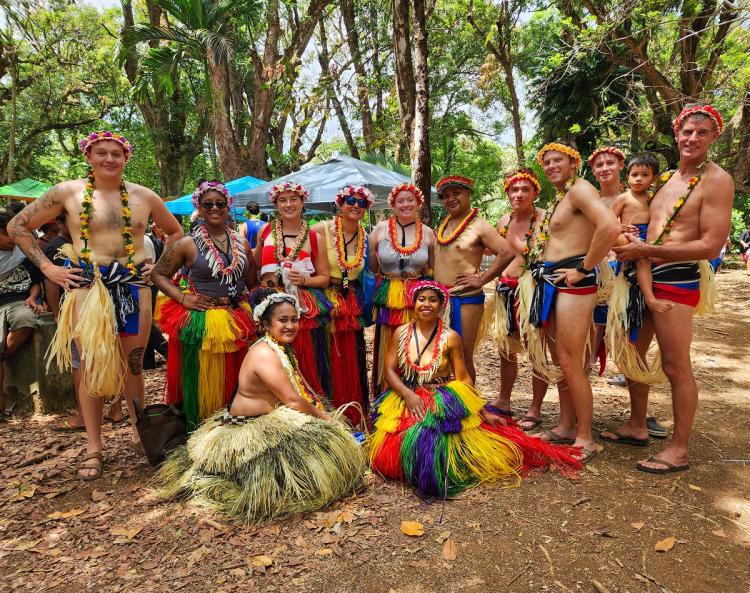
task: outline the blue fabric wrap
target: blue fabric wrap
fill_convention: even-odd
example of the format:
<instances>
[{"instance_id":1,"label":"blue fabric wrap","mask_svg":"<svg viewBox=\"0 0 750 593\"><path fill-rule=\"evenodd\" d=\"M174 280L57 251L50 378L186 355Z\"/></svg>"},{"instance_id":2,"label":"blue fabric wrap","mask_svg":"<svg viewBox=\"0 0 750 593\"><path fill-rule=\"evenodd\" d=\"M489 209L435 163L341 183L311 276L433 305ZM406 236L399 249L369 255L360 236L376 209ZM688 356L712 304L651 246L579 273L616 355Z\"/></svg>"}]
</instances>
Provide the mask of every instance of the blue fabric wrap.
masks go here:
<instances>
[{"instance_id":1,"label":"blue fabric wrap","mask_svg":"<svg viewBox=\"0 0 750 593\"><path fill-rule=\"evenodd\" d=\"M484 304L485 300L484 292L479 294L466 296L451 295L450 300L451 307L450 316L450 327L460 335L462 336L461 306L465 304Z\"/></svg>"},{"instance_id":2,"label":"blue fabric wrap","mask_svg":"<svg viewBox=\"0 0 750 593\"><path fill-rule=\"evenodd\" d=\"M529 317L530 322L536 327L542 327L549 320L556 296L558 287L554 282L557 269L574 268L584 260L584 255L568 257L559 261L535 262L530 265L530 270L535 282L535 287L530 306ZM576 284L575 288L584 289L595 285L598 281L598 271L596 268ZM565 290L571 290L568 286Z\"/></svg>"},{"instance_id":3,"label":"blue fabric wrap","mask_svg":"<svg viewBox=\"0 0 750 593\"><path fill-rule=\"evenodd\" d=\"M376 277L370 270L370 256L369 237L365 236L365 255L364 268L361 274L362 284L363 300L361 320L364 327L370 327L375 321L373 318L373 302L376 285Z\"/></svg>"},{"instance_id":4,"label":"blue fabric wrap","mask_svg":"<svg viewBox=\"0 0 750 593\"><path fill-rule=\"evenodd\" d=\"M642 223L640 224L635 224L639 231L639 237L642 241L646 241L648 226L650 225L647 223Z\"/></svg>"}]
</instances>

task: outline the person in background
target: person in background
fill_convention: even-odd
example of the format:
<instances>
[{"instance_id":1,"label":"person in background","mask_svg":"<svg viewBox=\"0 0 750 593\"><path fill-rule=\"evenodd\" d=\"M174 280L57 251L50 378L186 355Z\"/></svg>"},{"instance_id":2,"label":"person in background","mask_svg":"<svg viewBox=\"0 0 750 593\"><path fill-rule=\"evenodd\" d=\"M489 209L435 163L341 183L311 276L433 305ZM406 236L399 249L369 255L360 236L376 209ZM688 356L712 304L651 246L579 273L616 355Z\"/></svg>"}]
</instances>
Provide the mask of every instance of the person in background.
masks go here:
<instances>
[{"instance_id":1,"label":"person in background","mask_svg":"<svg viewBox=\"0 0 750 593\"><path fill-rule=\"evenodd\" d=\"M259 204L254 201L249 201L246 207L245 218L247 218L246 222L240 224L238 230L239 234L247 239L251 249L255 249L257 242L258 231L264 226L264 222L261 217Z\"/></svg>"},{"instance_id":2,"label":"person in background","mask_svg":"<svg viewBox=\"0 0 750 593\"><path fill-rule=\"evenodd\" d=\"M741 257L746 269L746 273L749 277L750 275L750 226L741 233L739 240L740 246L740 251Z\"/></svg>"},{"instance_id":3,"label":"person in background","mask_svg":"<svg viewBox=\"0 0 750 593\"><path fill-rule=\"evenodd\" d=\"M45 251L51 240L57 236L60 229L59 224L56 219L48 222L42 225L39 230L42 235L37 240L38 244L43 251Z\"/></svg>"}]
</instances>

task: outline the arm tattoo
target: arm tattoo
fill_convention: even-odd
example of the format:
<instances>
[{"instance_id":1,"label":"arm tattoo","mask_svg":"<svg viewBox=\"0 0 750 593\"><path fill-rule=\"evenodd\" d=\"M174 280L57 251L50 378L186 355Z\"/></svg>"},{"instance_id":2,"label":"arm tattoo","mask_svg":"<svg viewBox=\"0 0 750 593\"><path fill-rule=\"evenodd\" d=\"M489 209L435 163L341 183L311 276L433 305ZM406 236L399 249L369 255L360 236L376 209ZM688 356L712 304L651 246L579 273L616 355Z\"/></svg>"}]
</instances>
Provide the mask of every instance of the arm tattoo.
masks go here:
<instances>
[{"instance_id":1,"label":"arm tattoo","mask_svg":"<svg viewBox=\"0 0 750 593\"><path fill-rule=\"evenodd\" d=\"M128 357L128 367L132 375L141 375L142 373L143 357L145 350L143 347L138 347L131 351Z\"/></svg>"},{"instance_id":2,"label":"arm tattoo","mask_svg":"<svg viewBox=\"0 0 750 593\"><path fill-rule=\"evenodd\" d=\"M181 262L175 260L175 256L174 252L175 248L175 244L173 243L167 245L162 255L157 262L153 270L153 272L166 277L171 278L180 266Z\"/></svg>"},{"instance_id":3,"label":"arm tattoo","mask_svg":"<svg viewBox=\"0 0 750 593\"><path fill-rule=\"evenodd\" d=\"M22 210L13 220L12 229L10 235L18 246L32 262L36 266L40 268L42 264L49 261L41 249L37 244L34 236L31 231L30 224L33 215L40 210L48 210L59 207L62 203L60 196L61 191L58 186L54 186L49 190L40 198Z\"/></svg>"}]
</instances>

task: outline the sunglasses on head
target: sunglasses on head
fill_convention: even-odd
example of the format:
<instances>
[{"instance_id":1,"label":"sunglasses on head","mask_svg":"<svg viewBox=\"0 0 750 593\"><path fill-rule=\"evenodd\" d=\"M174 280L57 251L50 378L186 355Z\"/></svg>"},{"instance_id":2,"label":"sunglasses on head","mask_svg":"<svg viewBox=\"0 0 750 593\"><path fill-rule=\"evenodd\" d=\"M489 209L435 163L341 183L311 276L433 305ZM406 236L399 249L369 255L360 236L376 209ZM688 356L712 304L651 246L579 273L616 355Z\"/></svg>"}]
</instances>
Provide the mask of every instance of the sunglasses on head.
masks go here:
<instances>
[{"instance_id":1,"label":"sunglasses on head","mask_svg":"<svg viewBox=\"0 0 750 593\"><path fill-rule=\"evenodd\" d=\"M359 207L364 209L368 207L368 200L364 198L356 198L353 196L347 196L345 199L345 203L350 206L358 205Z\"/></svg>"},{"instance_id":2,"label":"sunglasses on head","mask_svg":"<svg viewBox=\"0 0 750 593\"><path fill-rule=\"evenodd\" d=\"M226 201L219 200L215 202L209 200L201 203L200 205L207 210L211 210L215 207L220 210L225 209L228 205Z\"/></svg>"}]
</instances>

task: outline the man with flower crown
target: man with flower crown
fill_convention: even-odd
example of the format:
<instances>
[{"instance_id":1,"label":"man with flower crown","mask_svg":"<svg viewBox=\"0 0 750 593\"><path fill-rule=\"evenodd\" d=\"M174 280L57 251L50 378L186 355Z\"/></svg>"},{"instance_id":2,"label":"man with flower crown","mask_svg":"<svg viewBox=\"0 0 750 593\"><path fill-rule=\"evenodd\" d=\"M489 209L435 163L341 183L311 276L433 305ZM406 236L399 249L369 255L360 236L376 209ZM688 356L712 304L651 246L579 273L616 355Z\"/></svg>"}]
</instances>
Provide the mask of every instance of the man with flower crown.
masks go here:
<instances>
[{"instance_id":1,"label":"man with flower crown","mask_svg":"<svg viewBox=\"0 0 750 593\"><path fill-rule=\"evenodd\" d=\"M78 476L86 481L101 477L103 465L101 436L102 398L123 393L133 424L135 420L134 399L144 402L144 382L142 372L142 357L151 327L150 291L146 285L151 267L144 263L144 234L150 217L165 231L167 244L183 236L182 228L155 193L147 188L123 180L124 168L133 148L126 138L113 131L92 132L79 143L91 170L87 178L67 181L54 186L39 199L29 205L12 220L8 229L17 244L48 279L64 288L66 293L60 312L57 331L50 350L60 369L70 368L73 339L81 359L82 375L80 402L87 434L87 451L78 470ZM32 231L62 212L66 215L73 242L70 252L64 254L69 265L57 266L45 256L36 243ZM131 448L142 451L134 424Z\"/></svg>"},{"instance_id":2,"label":"man with flower crown","mask_svg":"<svg viewBox=\"0 0 750 593\"><path fill-rule=\"evenodd\" d=\"M673 129L680 156L679 169L663 174L658 180L650 205L650 220L645 242L636 236L628 236L629 244L613 248L620 260L631 261L646 257L651 258L654 297L672 302L674 306L666 312L646 312L636 347L644 355L655 332L661 353L662 367L671 388L674 416L674 429L672 439L662 451L636 464L637 469L650 473L664 474L687 470L689 439L698 402L698 391L693 374L690 353L693 314L711 310L713 276L708 260L719 255L730 229L734 186L731 176L708 158L708 151L723 130L723 120L718 110L711 105L699 104L685 107L673 122ZM631 415L627 422L616 429L616 434L623 438L642 440L649 438L646 425L649 386L631 382L629 387L631 403Z\"/></svg>"},{"instance_id":3,"label":"man with flower crown","mask_svg":"<svg viewBox=\"0 0 750 593\"><path fill-rule=\"evenodd\" d=\"M500 274L515 255L505 239L499 235L490 223L478 216L478 208L472 208L471 202L474 180L461 176L451 176L440 179L436 185L437 192L447 215L436 230L436 243L434 261L434 277L436 281L450 288L450 326L462 337L462 347L467 369L472 379L477 379L473 358L475 347L480 339L480 327L483 316L485 296L481 287ZM495 260L485 272L480 271L482 258L486 250L495 255Z\"/></svg>"},{"instance_id":4,"label":"man with flower crown","mask_svg":"<svg viewBox=\"0 0 750 593\"><path fill-rule=\"evenodd\" d=\"M580 448L580 460L585 463L592 459L601 448L594 442L591 428L593 399L591 387L585 369L588 360L586 349L590 336L599 283L598 265L606 256L620 232L620 226L612 211L602 203L596 190L588 181L576 177L582 158L576 149L555 141L546 145L538 152L537 159L546 176L556 189L556 199L548 207L528 256L529 269L519 280L519 316L521 331L527 343L527 351L535 373L549 381L557 383L560 401L560 418L557 426L541 435L542 439L561 444L570 444Z\"/></svg>"}]
</instances>

